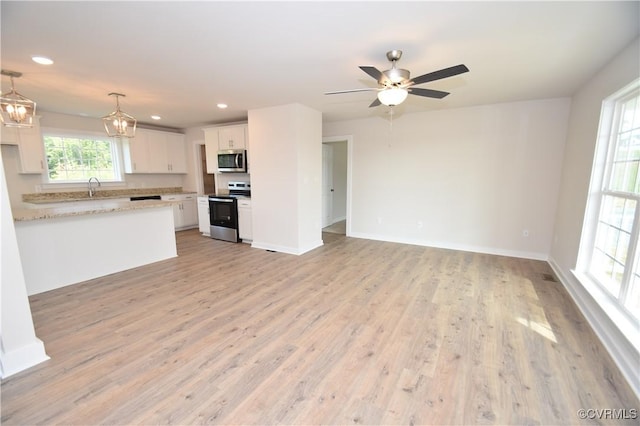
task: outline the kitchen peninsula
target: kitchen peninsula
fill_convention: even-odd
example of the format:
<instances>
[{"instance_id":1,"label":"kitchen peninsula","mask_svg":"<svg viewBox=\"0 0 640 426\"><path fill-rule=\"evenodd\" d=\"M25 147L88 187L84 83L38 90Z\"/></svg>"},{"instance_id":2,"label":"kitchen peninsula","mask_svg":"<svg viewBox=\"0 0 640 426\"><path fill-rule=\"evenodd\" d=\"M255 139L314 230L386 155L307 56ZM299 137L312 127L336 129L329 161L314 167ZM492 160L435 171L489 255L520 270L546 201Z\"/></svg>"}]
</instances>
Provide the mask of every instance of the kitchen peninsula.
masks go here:
<instances>
[{"instance_id":1,"label":"kitchen peninsula","mask_svg":"<svg viewBox=\"0 0 640 426\"><path fill-rule=\"evenodd\" d=\"M15 229L22 262L28 295L36 294L177 256L173 216L173 203L159 200L129 201L104 199L100 201L87 201L71 202L61 206L13 210Z\"/></svg>"}]
</instances>

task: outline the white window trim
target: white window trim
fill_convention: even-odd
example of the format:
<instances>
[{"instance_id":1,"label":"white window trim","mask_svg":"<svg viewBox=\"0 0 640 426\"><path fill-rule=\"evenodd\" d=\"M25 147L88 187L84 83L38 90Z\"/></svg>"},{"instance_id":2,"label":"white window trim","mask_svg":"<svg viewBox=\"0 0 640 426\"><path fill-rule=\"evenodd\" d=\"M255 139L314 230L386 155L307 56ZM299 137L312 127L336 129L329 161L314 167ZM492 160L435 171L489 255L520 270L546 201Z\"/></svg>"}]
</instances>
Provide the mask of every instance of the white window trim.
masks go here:
<instances>
[{"instance_id":1,"label":"white window trim","mask_svg":"<svg viewBox=\"0 0 640 426\"><path fill-rule=\"evenodd\" d=\"M127 187L125 179L123 149L121 140L114 138L110 138L101 132L47 127L41 129L43 137L42 142L44 150L44 135L49 135L78 138L87 137L95 137L101 139L110 139L115 143L117 168L117 173L120 178L118 181L109 181L101 182L101 186L106 187ZM86 188L86 182L53 182L49 181L47 167L47 172L42 174L42 180L41 189L51 190L60 189Z\"/></svg>"},{"instance_id":2,"label":"white window trim","mask_svg":"<svg viewBox=\"0 0 640 426\"><path fill-rule=\"evenodd\" d=\"M633 91L640 89L640 78L603 100L600 119L588 196L577 261L575 270L570 271L594 300L616 325L620 331L640 353L640 321L628 312L618 299L605 289L601 285L589 272L589 264L592 257L600 211L604 183L609 176L610 171L607 163L609 156L607 151L615 149L615 144L611 143L613 125L616 119L616 104ZM636 211L636 222L640 213L640 203Z\"/></svg>"}]
</instances>

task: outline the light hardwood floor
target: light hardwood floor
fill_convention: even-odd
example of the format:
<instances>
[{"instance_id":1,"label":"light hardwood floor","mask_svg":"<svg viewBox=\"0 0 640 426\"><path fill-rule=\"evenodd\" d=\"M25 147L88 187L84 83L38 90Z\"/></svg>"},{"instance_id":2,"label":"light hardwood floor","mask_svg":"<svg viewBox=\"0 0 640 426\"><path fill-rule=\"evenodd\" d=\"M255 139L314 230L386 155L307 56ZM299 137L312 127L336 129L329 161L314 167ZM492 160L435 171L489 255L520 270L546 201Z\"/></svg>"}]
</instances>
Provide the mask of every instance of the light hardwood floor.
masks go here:
<instances>
[{"instance_id":1,"label":"light hardwood floor","mask_svg":"<svg viewBox=\"0 0 640 426\"><path fill-rule=\"evenodd\" d=\"M578 418L578 409L638 409L639 403L559 282L548 281L549 267L545 262L348 238L337 234L323 234L326 245L302 256L292 256L204 238L194 230L179 233L177 258L30 297L37 335L43 340L51 360L2 381L2 424L454 424L577 424L600 423ZM605 420L600 422L625 425L624 421Z\"/></svg>"}]
</instances>

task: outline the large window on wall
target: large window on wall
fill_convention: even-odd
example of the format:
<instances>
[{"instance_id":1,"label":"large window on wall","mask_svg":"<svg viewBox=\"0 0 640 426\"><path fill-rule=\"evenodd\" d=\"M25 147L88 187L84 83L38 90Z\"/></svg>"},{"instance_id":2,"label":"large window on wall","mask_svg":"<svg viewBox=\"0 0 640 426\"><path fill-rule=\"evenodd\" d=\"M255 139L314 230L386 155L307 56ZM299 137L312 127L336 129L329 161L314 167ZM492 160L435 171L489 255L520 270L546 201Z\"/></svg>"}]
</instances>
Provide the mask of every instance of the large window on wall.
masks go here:
<instances>
[{"instance_id":1,"label":"large window on wall","mask_svg":"<svg viewBox=\"0 0 640 426\"><path fill-rule=\"evenodd\" d=\"M87 182L89 178L95 177L104 182L118 182L123 180L119 160L120 156L117 141L106 136L95 134L71 134L44 130L43 135L44 148L47 161L47 177L49 183L66 183Z\"/></svg>"},{"instance_id":2,"label":"large window on wall","mask_svg":"<svg viewBox=\"0 0 640 426\"><path fill-rule=\"evenodd\" d=\"M591 186L589 206L592 212L592 220L587 223L588 228L583 237L582 248L585 252L584 267L586 273L603 291L617 309L635 320L640 319L640 166L640 82L636 82L607 100L603 104L598 143Z\"/></svg>"}]
</instances>

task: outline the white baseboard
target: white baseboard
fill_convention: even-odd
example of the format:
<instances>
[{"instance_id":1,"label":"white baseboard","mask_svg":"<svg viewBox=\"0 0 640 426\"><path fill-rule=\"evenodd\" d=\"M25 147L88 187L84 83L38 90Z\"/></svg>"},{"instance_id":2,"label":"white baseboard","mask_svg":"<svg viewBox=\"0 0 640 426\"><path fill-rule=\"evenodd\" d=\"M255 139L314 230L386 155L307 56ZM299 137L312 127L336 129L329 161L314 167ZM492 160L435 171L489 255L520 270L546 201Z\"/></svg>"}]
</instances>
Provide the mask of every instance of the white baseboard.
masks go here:
<instances>
[{"instance_id":1,"label":"white baseboard","mask_svg":"<svg viewBox=\"0 0 640 426\"><path fill-rule=\"evenodd\" d=\"M611 356L637 397L640 399L640 377L638 373L639 369L640 352L610 317L605 312L573 274L565 274L552 258L548 262L556 275L570 295L589 324L607 351Z\"/></svg>"},{"instance_id":2,"label":"white baseboard","mask_svg":"<svg viewBox=\"0 0 640 426\"><path fill-rule=\"evenodd\" d=\"M0 362L1 376L3 379L47 360L51 358L46 354L43 342L36 337L35 340L30 344L9 352L4 352L4 350L0 352Z\"/></svg>"},{"instance_id":3,"label":"white baseboard","mask_svg":"<svg viewBox=\"0 0 640 426\"><path fill-rule=\"evenodd\" d=\"M346 220L346 216L342 216L341 217L333 218L332 221L331 225L332 224L345 220Z\"/></svg>"},{"instance_id":4,"label":"white baseboard","mask_svg":"<svg viewBox=\"0 0 640 426\"><path fill-rule=\"evenodd\" d=\"M547 253L530 252L511 250L507 250L490 247L456 244L452 244L443 242L419 240L415 239L391 238L387 236L381 236L373 234L361 233L353 233L348 233L349 237L366 239L422 246L427 247L437 248L495 255L547 261L548 257Z\"/></svg>"}]
</instances>

